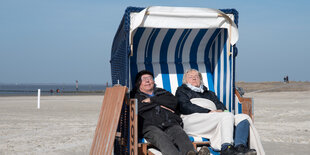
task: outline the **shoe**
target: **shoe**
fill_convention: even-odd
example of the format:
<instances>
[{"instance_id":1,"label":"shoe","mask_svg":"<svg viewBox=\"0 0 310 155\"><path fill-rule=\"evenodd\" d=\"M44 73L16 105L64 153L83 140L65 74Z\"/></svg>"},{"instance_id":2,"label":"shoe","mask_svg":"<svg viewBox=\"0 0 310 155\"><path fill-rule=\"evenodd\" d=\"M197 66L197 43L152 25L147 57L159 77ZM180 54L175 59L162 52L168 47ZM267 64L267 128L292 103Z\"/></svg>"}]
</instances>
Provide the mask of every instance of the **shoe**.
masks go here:
<instances>
[{"instance_id":1,"label":"shoe","mask_svg":"<svg viewBox=\"0 0 310 155\"><path fill-rule=\"evenodd\" d=\"M257 153L255 149L249 149L243 145L238 145L235 149L237 153L237 155L256 155Z\"/></svg>"},{"instance_id":2,"label":"shoe","mask_svg":"<svg viewBox=\"0 0 310 155\"><path fill-rule=\"evenodd\" d=\"M187 152L187 154L185 155L196 155L195 151L191 151Z\"/></svg>"},{"instance_id":3,"label":"shoe","mask_svg":"<svg viewBox=\"0 0 310 155\"><path fill-rule=\"evenodd\" d=\"M210 151L209 151L208 147L204 146L199 150L198 155L210 155Z\"/></svg>"},{"instance_id":4,"label":"shoe","mask_svg":"<svg viewBox=\"0 0 310 155\"><path fill-rule=\"evenodd\" d=\"M236 155L236 152L233 146L231 145L229 145L225 150L221 150L221 153L219 154L224 155Z\"/></svg>"}]
</instances>

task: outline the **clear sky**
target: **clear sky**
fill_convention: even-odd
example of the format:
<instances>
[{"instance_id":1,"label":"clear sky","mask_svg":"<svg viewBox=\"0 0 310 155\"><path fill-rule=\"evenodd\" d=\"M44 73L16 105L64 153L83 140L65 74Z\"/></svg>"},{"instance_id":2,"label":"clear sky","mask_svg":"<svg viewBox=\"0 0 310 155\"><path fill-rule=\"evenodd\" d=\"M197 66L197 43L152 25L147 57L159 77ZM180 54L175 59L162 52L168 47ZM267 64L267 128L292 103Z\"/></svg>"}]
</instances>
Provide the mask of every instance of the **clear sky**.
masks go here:
<instances>
[{"instance_id":1,"label":"clear sky","mask_svg":"<svg viewBox=\"0 0 310 155\"><path fill-rule=\"evenodd\" d=\"M236 67L236 80L249 82L270 81L282 81L284 76L288 75L290 80L303 81L310 81L310 45L310 0L304 0L262 0L258 1L244 0L139 0L133 1L121 0L6 0L0 0L0 83L74 83L78 79L80 83L91 84L104 84L111 81L110 59L112 41L125 10L129 6L145 7L158 5L167 6L181 6L213 8L217 9L234 8L239 11L239 40L236 44L239 50Z\"/></svg>"}]
</instances>

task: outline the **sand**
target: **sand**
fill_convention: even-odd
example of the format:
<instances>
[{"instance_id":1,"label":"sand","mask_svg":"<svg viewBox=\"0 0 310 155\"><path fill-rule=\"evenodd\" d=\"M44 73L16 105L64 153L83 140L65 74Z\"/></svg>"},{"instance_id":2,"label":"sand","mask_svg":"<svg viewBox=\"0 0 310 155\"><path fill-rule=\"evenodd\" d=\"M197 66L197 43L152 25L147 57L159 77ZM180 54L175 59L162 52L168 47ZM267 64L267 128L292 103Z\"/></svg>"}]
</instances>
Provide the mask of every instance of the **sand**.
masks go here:
<instances>
[{"instance_id":1,"label":"sand","mask_svg":"<svg viewBox=\"0 0 310 155\"><path fill-rule=\"evenodd\" d=\"M0 155L13 154L89 154L101 106L103 95L101 96L41 96L41 105L40 109L37 109L37 98L29 96L19 97L21 96L9 97L0 97Z\"/></svg>"},{"instance_id":2,"label":"sand","mask_svg":"<svg viewBox=\"0 0 310 155\"><path fill-rule=\"evenodd\" d=\"M22 96L0 97L0 154L89 154L103 98L103 95L99 96L92 95L90 96L41 96L41 108L37 110L37 98L33 96ZM306 91L256 92L255 91L244 94L254 98L254 123L260 135L266 154L273 154L277 155L284 154L309 154L310 150L310 91Z\"/></svg>"},{"instance_id":3,"label":"sand","mask_svg":"<svg viewBox=\"0 0 310 155\"><path fill-rule=\"evenodd\" d=\"M283 154L309 154L310 150L310 91L301 91L297 92L272 92L252 93L246 94L254 98L254 123L260 134L263 145L267 154L276 154L274 155Z\"/></svg>"}]
</instances>

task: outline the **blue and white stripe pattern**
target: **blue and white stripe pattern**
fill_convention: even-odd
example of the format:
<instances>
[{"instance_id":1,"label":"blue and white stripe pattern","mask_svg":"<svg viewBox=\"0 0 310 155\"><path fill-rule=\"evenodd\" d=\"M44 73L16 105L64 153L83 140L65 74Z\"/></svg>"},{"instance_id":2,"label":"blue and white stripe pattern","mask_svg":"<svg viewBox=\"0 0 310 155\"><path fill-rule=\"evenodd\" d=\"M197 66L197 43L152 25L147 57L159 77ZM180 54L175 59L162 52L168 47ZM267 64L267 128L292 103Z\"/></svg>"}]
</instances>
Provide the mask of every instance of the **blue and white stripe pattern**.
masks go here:
<instances>
[{"instance_id":1,"label":"blue and white stripe pattern","mask_svg":"<svg viewBox=\"0 0 310 155\"><path fill-rule=\"evenodd\" d=\"M191 141L192 142L207 142L210 140L202 137L189 136L189 138Z\"/></svg>"},{"instance_id":2,"label":"blue and white stripe pattern","mask_svg":"<svg viewBox=\"0 0 310 155\"><path fill-rule=\"evenodd\" d=\"M234 111L233 92L233 74L232 70L233 58L233 52L227 49L232 49L229 44L228 33L226 29L175 29L153 28L138 28L133 34L133 56L130 57L130 79L135 79L135 75L140 71L145 69L154 73L156 85L169 91L174 94L178 86L182 84L183 73L192 68L196 69L202 73L204 85L216 93L219 98L226 106L230 111ZM134 83L134 80L131 80L131 87Z\"/></svg>"}]
</instances>

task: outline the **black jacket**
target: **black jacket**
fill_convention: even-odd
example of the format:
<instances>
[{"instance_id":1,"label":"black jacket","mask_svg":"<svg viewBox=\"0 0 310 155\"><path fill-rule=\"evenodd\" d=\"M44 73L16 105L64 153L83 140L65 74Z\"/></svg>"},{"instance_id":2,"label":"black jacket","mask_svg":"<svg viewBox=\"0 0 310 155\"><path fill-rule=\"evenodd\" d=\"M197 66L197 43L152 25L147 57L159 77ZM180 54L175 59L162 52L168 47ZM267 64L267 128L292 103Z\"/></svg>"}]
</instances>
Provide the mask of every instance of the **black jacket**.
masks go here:
<instances>
[{"instance_id":1,"label":"black jacket","mask_svg":"<svg viewBox=\"0 0 310 155\"><path fill-rule=\"evenodd\" d=\"M132 93L131 96L137 98L138 102L138 111L139 121L138 121L141 131L141 125L143 129L144 128L150 125L153 125L158 127L162 129L164 129L173 125L181 125L182 127L182 120L178 114L177 109L178 109L178 105L177 98L174 96L169 92L163 89L159 88L154 88L154 96L148 96L150 95L144 93L139 90L133 91L134 95ZM150 98L151 102L150 103L146 103L142 102L145 98ZM176 112L175 113L160 107L160 105L167 107L172 110Z\"/></svg>"},{"instance_id":2,"label":"black jacket","mask_svg":"<svg viewBox=\"0 0 310 155\"><path fill-rule=\"evenodd\" d=\"M210 112L210 109L207 109L191 103L190 100L194 98L203 98L208 99L214 102L215 106L216 106L217 110L226 110L226 108L223 103L219 100L214 92L208 90L205 86L203 87L204 91L203 93L193 91L185 84L184 84L179 87L178 88L176 92L176 96L180 105L180 113L185 115L195 113L206 113Z\"/></svg>"}]
</instances>

